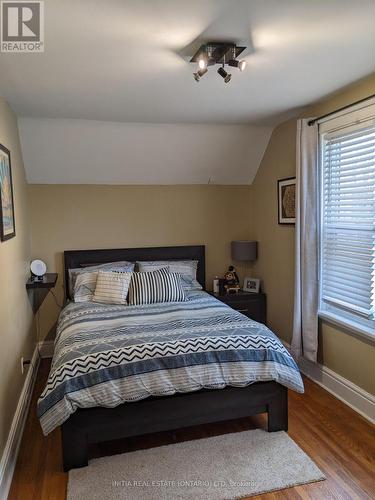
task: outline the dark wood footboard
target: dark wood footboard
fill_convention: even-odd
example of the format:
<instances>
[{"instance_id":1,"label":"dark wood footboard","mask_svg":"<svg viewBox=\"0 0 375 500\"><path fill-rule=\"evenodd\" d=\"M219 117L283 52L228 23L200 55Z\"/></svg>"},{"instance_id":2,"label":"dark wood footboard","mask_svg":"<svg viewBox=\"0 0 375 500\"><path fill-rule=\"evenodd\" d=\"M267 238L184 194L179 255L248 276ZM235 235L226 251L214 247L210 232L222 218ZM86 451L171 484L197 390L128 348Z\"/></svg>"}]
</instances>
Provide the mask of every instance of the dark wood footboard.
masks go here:
<instances>
[{"instance_id":1,"label":"dark wood footboard","mask_svg":"<svg viewBox=\"0 0 375 500\"><path fill-rule=\"evenodd\" d=\"M170 430L250 416L268 412L268 431L271 432L288 429L288 414L287 389L276 382L259 382L243 388L228 387L220 390L205 390L197 392L163 397L155 397L132 403L125 403L114 408L102 408L78 409L62 426L63 465L65 471L75 468L86 466L88 462L88 444Z\"/></svg>"}]
</instances>

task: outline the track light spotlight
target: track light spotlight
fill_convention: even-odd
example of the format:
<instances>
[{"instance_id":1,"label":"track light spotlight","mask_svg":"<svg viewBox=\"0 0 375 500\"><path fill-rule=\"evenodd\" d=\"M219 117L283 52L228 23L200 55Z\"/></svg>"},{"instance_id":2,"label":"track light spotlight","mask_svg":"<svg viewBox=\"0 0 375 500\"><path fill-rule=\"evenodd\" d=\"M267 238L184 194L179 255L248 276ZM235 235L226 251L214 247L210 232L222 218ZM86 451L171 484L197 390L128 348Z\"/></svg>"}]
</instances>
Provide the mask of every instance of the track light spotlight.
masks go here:
<instances>
[{"instance_id":1,"label":"track light spotlight","mask_svg":"<svg viewBox=\"0 0 375 500\"><path fill-rule=\"evenodd\" d=\"M197 72L193 73L193 74L195 81L199 82L202 77L208 72L208 69L206 68L202 69L199 69Z\"/></svg>"},{"instance_id":2,"label":"track light spotlight","mask_svg":"<svg viewBox=\"0 0 375 500\"><path fill-rule=\"evenodd\" d=\"M241 60L239 63L238 67L241 72L245 70L247 64L245 60Z\"/></svg>"},{"instance_id":3,"label":"track light spotlight","mask_svg":"<svg viewBox=\"0 0 375 500\"><path fill-rule=\"evenodd\" d=\"M232 75L227 73L223 67L220 67L217 71L219 75L223 78L225 83L229 83L230 80Z\"/></svg>"},{"instance_id":4,"label":"track light spotlight","mask_svg":"<svg viewBox=\"0 0 375 500\"><path fill-rule=\"evenodd\" d=\"M240 71L244 71L244 70L246 66L246 61L244 60L239 61L235 59L233 59L228 61L228 65L233 67L237 67Z\"/></svg>"},{"instance_id":5,"label":"track light spotlight","mask_svg":"<svg viewBox=\"0 0 375 500\"><path fill-rule=\"evenodd\" d=\"M207 67L207 60L203 55L199 57L198 62L198 66L201 71Z\"/></svg>"}]
</instances>

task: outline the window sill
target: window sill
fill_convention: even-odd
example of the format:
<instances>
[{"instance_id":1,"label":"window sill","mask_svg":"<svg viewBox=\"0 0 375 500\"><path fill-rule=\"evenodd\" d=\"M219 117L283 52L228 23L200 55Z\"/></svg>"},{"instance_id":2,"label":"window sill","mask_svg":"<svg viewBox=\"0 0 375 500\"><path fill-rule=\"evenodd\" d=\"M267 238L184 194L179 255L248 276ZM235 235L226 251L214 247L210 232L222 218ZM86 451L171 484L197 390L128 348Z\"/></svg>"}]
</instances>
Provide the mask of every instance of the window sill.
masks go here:
<instances>
[{"instance_id":1,"label":"window sill","mask_svg":"<svg viewBox=\"0 0 375 500\"><path fill-rule=\"evenodd\" d=\"M318 314L319 318L324 320L337 326L341 327L349 332L366 339L371 341L375 343L375 330L371 328L346 318L337 315L331 312L323 311L319 311Z\"/></svg>"}]
</instances>

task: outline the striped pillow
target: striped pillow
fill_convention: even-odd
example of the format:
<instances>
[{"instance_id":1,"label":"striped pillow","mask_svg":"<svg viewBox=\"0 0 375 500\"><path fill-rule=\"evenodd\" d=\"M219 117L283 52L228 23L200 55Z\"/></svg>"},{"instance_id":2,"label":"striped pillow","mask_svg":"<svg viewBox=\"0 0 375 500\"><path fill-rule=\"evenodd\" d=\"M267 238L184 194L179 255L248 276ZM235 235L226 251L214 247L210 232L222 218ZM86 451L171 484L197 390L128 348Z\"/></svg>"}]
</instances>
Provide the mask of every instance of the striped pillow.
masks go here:
<instances>
[{"instance_id":1,"label":"striped pillow","mask_svg":"<svg viewBox=\"0 0 375 500\"><path fill-rule=\"evenodd\" d=\"M97 270L93 272L88 272L79 274L76 278L74 289L74 302L89 302L93 300L94 293L95 291L98 273Z\"/></svg>"},{"instance_id":2,"label":"striped pillow","mask_svg":"<svg viewBox=\"0 0 375 500\"><path fill-rule=\"evenodd\" d=\"M111 304L126 304L126 300L132 275L132 272L113 272L99 271L96 284L95 292L93 297L93 301L96 302Z\"/></svg>"},{"instance_id":3,"label":"striped pillow","mask_svg":"<svg viewBox=\"0 0 375 500\"><path fill-rule=\"evenodd\" d=\"M137 261L137 267L139 272L149 272L158 270L162 268L168 267L170 272L181 274L182 285L185 290L202 290L200 283L196 280L197 274L198 260L167 260L165 261Z\"/></svg>"},{"instance_id":4,"label":"striped pillow","mask_svg":"<svg viewBox=\"0 0 375 500\"><path fill-rule=\"evenodd\" d=\"M136 305L157 303L164 302L178 302L187 300L181 283L181 275L178 273L171 273L166 269L165 268L151 272L136 272L132 274L129 292L129 305Z\"/></svg>"}]
</instances>

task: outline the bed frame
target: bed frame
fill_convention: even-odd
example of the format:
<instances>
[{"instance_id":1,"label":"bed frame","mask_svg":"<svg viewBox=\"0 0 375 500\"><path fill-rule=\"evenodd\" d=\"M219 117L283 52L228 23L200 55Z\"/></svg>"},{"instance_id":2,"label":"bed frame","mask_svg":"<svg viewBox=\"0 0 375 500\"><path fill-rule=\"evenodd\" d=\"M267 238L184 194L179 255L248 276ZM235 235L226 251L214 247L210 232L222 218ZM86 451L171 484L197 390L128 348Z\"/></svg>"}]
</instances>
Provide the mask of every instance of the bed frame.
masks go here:
<instances>
[{"instance_id":1,"label":"bed frame","mask_svg":"<svg viewBox=\"0 0 375 500\"><path fill-rule=\"evenodd\" d=\"M160 397L152 397L133 403L125 403L114 408L97 407L86 409L79 409L61 426L62 432L63 463L64 471L88 465L88 448L90 444L163 431L174 430L190 426L222 421L264 413L268 413L268 432L288 430L288 417L287 388L275 382L258 382L243 388L228 387L220 390L203 390L191 393ZM123 260L135 261L150 260L198 260L197 279L205 290L205 246L179 246L171 247L136 248L124 249L64 251L65 283L66 297L69 298L68 277L68 269Z\"/></svg>"}]
</instances>

